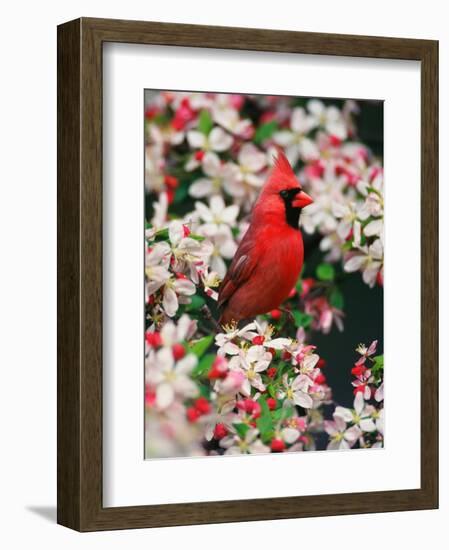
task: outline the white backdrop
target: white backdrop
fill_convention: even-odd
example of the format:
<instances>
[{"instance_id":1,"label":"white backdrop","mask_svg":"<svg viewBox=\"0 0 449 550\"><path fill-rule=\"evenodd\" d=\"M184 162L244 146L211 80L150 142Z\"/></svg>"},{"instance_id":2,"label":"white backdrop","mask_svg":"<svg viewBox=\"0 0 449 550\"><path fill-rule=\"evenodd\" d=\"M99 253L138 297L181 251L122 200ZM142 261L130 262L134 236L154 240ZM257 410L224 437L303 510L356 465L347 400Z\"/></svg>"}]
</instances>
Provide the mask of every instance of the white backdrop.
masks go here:
<instances>
[{"instance_id":1,"label":"white backdrop","mask_svg":"<svg viewBox=\"0 0 449 550\"><path fill-rule=\"evenodd\" d=\"M437 511L311 519L79 535L54 524L56 483L56 91L56 25L79 15L298 30L440 39L440 118L441 182L449 181L449 162L445 153L449 147L449 39L443 2L378 1L368 9L355 0L336 2L328 0L308 4L279 0L274 4L265 0L214 2L173 0L169 3L127 1L72 0L59 5L43 0L38 3L18 2L4 10L5 24L1 34L2 48L1 127L2 174L0 208L2 255L0 314L2 389L0 402L2 452L0 456L1 517L0 544L9 550L30 545L49 548L121 548L125 544L131 548L146 545L201 549L206 544L218 549L254 543L261 549L284 545L344 548L389 546L400 536L401 544L412 550L447 537L445 523L449 510L449 487L447 469L449 450L446 432L441 431L441 509ZM447 387L449 379L445 366L448 362L449 298L447 284L441 286L441 387ZM449 248L444 240L449 228L449 190L441 185L441 281L447 281L449 276ZM441 400L442 425L446 425L449 401L446 393Z\"/></svg>"}]
</instances>

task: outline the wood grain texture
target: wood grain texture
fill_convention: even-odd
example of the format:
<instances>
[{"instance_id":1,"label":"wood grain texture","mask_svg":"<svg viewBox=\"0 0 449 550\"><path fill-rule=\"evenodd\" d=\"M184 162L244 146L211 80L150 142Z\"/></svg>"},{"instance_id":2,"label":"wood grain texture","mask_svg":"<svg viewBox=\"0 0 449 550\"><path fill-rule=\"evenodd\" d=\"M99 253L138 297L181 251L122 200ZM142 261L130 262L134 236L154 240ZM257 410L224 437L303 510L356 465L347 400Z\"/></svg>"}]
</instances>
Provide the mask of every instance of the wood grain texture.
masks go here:
<instances>
[{"instance_id":1,"label":"wood grain texture","mask_svg":"<svg viewBox=\"0 0 449 550\"><path fill-rule=\"evenodd\" d=\"M80 398L80 294L80 256L79 252L80 208L80 83L80 20L58 27L58 38L57 129L58 133L57 198L57 229L58 233L57 256L58 273L57 340L57 385L58 397L57 420L57 475L58 479L57 496L58 501L57 516L58 522L76 529L80 527L80 466L81 460L79 449L81 439L80 422L81 407Z\"/></svg>"},{"instance_id":2,"label":"wood grain texture","mask_svg":"<svg viewBox=\"0 0 449 550\"><path fill-rule=\"evenodd\" d=\"M421 63L421 422L421 482L422 490L427 491L437 506L438 498L438 366L438 191L438 42L432 42L427 47Z\"/></svg>"},{"instance_id":3,"label":"wood grain texture","mask_svg":"<svg viewBox=\"0 0 449 550\"><path fill-rule=\"evenodd\" d=\"M438 43L434 41L341 35L97 19L79 19L58 27L58 523L81 531L165 526L379 512L434 508L438 506L438 276ZM104 508L102 504L102 45L104 41L180 46L414 60L421 61L422 88L422 214L421 361L421 412L424 420L421 435L421 489L333 495L128 507Z\"/></svg>"}]
</instances>

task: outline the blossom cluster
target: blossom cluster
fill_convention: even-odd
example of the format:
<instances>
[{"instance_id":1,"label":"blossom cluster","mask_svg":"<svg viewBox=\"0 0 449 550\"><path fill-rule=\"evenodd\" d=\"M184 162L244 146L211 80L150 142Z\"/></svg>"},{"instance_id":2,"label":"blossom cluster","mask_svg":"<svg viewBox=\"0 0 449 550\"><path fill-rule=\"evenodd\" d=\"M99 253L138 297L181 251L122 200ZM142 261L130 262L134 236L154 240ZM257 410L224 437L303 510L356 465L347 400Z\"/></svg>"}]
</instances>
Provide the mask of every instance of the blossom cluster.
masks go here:
<instances>
[{"instance_id":1,"label":"blossom cluster","mask_svg":"<svg viewBox=\"0 0 449 550\"><path fill-rule=\"evenodd\" d=\"M195 342L189 341L196 332L196 323L183 314L177 326L171 320L164 324L160 331L148 330L146 334L146 375L147 451L150 456L171 456L175 449L177 454L243 454L305 450L314 449L314 433L324 428L321 405L331 402L331 392L320 366L320 359L313 346L304 344L301 332L297 339L273 338L273 328L266 323L255 321L240 329L233 325L215 336L216 354L204 353L210 343L210 335Z\"/></svg>"},{"instance_id":2,"label":"blossom cluster","mask_svg":"<svg viewBox=\"0 0 449 550\"><path fill-rule=\"evenodd\" d=\"M358 346L356 350L360 355L351 371L355 378L353 382L355 398L352 409L336 405L333 415L333 419L324 422L325 430L329 436L328 449L347 449L352 447L357 443L362 448L383 446L384 427L383 390L383 355L374 356L378 341L373 341L368 348L362 344Z\"/></svg>"},{"instance_id":3,"label":"blossom cluster","mask_svg":"<svg viewBox=\"0 0 449 550\"><path fill-rule=\"evenodd\" d=\"M357 137L355 121L357 105L349 100L337 106L315 99L206 93L156 92L148 94L145 115L146 147L145 154L146 220L145 237L145 365L146 457L157 457L304 451L324 448L375 447L383 443L383 361L376 354L376 343L358 349L361 357L353 367L354 407L343 407L335 402L324 371L329 368L311 343L314 332L344 331L345 304L340 284L346 273L359 272L368 287L383 284L383 176L381 163ZM302 231L318 240L319 264L303 273L283 305L243 326L216 327L218 288L248 226L251 209L271 167L277 146L284 149L301 183L315 201L301 214ZM342 375L352 381L342 364Z\"/></svg>"}]
</instances>

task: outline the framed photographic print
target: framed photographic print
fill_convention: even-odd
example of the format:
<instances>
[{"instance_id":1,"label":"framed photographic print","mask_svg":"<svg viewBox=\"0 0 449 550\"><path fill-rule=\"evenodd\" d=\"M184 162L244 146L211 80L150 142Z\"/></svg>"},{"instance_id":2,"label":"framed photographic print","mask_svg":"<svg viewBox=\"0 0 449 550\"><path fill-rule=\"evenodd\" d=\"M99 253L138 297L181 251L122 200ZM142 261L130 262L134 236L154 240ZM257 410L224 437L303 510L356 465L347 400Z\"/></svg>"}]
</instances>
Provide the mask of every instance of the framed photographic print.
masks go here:
<instances>
[{"instance_id":1,"label":"framed photographic print","mask_svg":"<svg viewBox=\"0 0 449 550\"><path fill-rule=\"evenodd\" d=\"M81 18L58 27L58 523L84 531L437 508L438 504L438 312L437 307L438 193L438 42L432 41Z\"/></svg>"}]
</instances>

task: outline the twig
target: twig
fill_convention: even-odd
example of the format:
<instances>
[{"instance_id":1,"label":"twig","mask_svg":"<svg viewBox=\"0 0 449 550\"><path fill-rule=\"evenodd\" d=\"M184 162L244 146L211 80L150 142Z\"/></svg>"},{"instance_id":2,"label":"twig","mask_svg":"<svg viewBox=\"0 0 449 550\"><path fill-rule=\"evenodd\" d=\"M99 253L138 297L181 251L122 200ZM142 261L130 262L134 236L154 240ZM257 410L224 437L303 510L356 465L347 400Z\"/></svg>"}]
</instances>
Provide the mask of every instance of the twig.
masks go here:
<instances>
[{"instance_id":1,"label":"twig","mask_svg":"<svg viewBox=\"0 0 449 550\"><path fill-rule=\"evenodd\" d=\"M285 314L285 318L283 323L281 327L278 332L281 333L283 332L289 322L293 324L294 324L295 321L290 309L283 307L279 307L280 311Z\"/></svg>"},{"instance_id":2,"label":"twig","mask_svg":"<svg viewBox=\"0 0 449 550\"><path fill-rule=\"evenodd\" d=\"M217 333L218 332L222 332L222 329L219 324L213 316L207 304L206 304L202 306L200 310L203 314L205 319L212 323Z\"/></svg>"}]
</instances>

